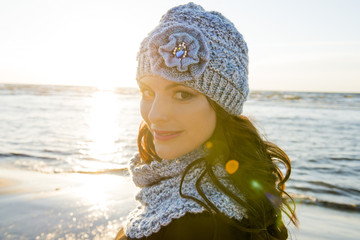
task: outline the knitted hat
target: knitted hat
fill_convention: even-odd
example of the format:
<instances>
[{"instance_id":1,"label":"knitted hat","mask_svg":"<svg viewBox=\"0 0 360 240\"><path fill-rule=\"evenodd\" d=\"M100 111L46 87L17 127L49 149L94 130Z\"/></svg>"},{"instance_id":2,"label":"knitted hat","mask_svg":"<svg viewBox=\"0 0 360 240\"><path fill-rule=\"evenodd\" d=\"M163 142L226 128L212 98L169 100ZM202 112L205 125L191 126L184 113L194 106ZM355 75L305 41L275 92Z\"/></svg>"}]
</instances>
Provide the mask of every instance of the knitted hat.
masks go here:
<instances>
[{"instance_id":1,"label":"knitted hat","mask_svg":"<svg viewBox=\"0 0 360 240\"><path fill-rule=\"evenodd\" d=\"M200 92L216 102L231 115L240 115L249 91L247 76L248 76L248 51L247 46L242 36L236 29L233 24L220 13L213 11L207 12L200 6L193 3L189 3L175 7L171 9L161 18L160 23L142 42L137 58L138 62L137 77L137 81L147 75L159 75L167 79L175 82L179 82Z\"/></svg>"}]
</instances>

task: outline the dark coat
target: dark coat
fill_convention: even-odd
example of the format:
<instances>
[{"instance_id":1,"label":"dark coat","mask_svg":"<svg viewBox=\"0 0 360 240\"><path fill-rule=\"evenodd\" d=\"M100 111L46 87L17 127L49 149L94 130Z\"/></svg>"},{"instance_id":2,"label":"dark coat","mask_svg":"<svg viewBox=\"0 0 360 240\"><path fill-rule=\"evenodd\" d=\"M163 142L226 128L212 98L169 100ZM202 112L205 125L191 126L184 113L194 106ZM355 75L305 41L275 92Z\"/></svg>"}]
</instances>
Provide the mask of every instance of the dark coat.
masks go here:
<instances>
[{"instance_id":1,"label":"dark coat","mask_svg":"<svg viewBox=\"0 0 360 240\"><path fill-rule=\"evenodd\" d=\"M170 224L166 226L161 228L159 232L153 234L148 237L139 238L142 240L206 240L210 240L214 239L214 230L215 228L213 220L209 213L205 212L206 213L197 214L187 213L182 217L178 219L174 219ZM217 225L217 236L215 239L221 240L244 239L250 239L250 234L242 231L231 225L226 222L219 217L215 217ZM122 228L116 237L116 240L140 240L127 237L124 233Z\"/></svg>"}]
</instances>

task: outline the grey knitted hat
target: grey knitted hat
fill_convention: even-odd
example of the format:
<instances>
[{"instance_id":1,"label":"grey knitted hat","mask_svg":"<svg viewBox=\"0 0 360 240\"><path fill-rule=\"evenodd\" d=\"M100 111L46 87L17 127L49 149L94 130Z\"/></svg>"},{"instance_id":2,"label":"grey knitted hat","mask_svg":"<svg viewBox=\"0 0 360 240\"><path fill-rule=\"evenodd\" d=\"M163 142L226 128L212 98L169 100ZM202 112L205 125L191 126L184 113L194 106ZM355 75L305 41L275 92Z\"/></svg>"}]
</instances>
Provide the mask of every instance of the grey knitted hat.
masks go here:
<instances>
[{"instance_id":1,"label":"grey knitted hat","mask_svg":"<svg viewBox=\"0 0 360 240\"><path fill-rule=\"evenodd\" d=\"M204 94L217 103L231 115L240 115L249 91L248 82L248 51L247 46L242 36L236 29L233 24L220 13L213 11L207 12L200 6L193 3L189 3L175 7L171 9L161 18L160 23L142 42L137 58L138 62L137 77L137 81L147 75L159 75L169 80L176 82L180 82L184 85L192 88Z\"/></svg>"}]
</instances>

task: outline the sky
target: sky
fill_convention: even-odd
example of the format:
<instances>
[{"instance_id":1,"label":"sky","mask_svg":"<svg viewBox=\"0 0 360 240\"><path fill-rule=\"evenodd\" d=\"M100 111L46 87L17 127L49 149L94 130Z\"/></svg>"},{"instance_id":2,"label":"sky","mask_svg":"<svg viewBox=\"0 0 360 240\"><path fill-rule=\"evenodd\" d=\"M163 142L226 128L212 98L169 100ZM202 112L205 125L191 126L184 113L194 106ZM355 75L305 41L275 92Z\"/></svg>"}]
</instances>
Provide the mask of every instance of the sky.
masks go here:
<instances>
[{"instance_id":1,"label":"sky","mask_svg":"<svg viewBox=\"0 0 360 240\"><path fill-rule=\"evenodd\" d=\"M88 85L102 88L121 87L136 87L136 56L142 39L158 24L161 17L171 7L186 3L189 1L155 0L135 0L131 1L113 0L63 0L59 1L41 0L1 0L0 5L0 83L50 84L63 85ZM249 50L249 84L251 90L308 91L321 92L360 92L360 13L360 0L278 0L274 1L262 0L200 0L192 2L202 5L208 11L218 11L231 20L247 42Z\"/></svg>"}]
</instances>

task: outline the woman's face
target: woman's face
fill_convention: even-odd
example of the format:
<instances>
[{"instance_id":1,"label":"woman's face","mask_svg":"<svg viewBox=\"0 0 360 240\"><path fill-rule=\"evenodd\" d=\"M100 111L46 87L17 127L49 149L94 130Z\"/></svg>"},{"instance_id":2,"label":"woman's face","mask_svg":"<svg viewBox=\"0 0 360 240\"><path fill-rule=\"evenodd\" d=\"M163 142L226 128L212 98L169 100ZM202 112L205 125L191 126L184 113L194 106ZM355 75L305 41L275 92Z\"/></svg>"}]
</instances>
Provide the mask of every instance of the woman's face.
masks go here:
<instances>
[{"instance_id":1,"label":"woman's face","mask_svg":"<svg viewBox=\"0 0 360 240\"><path fill-rule=\"evenodd\" d=\"M160 158L167 159L172 159L183 155L195 149L209 139L215 130L216 122L216 114L204 95L193 89L158 76L146 76L140 80L139 85L142 96L140 106L142 118L143 118L154 137L154 143L156 152ZM160 131L170 131L170 133L165 133Z\"/></svg>"}]
</instances>

